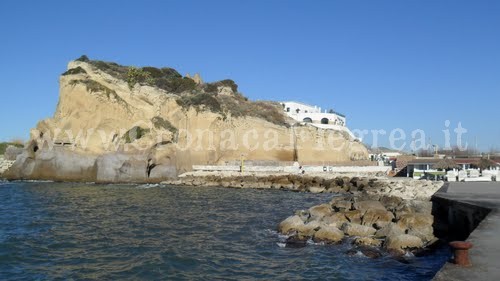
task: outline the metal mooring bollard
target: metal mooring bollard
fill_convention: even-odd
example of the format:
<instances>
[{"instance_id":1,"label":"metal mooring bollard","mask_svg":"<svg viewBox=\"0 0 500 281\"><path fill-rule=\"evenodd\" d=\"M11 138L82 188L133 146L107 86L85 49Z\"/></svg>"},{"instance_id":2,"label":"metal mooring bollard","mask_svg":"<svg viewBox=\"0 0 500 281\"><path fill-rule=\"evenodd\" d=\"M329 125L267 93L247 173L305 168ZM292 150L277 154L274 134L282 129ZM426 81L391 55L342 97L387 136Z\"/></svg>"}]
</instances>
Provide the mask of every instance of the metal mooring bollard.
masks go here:
<instances>
[{"instance_id":1,"label":"metal mooring bollard","mask_svg":"<svg viewBox=\"0 0 500 281\"><path fill-rule=\"evenodd\" d=\"M471 262L470 262L468 250L473 247L472 243L468 242L458 241L453 241L455 242L450 242L449 244L454 250L454 259L453 261L456 265L464 267L468 267L472 266Z\"/></svg>"}]
</instances>

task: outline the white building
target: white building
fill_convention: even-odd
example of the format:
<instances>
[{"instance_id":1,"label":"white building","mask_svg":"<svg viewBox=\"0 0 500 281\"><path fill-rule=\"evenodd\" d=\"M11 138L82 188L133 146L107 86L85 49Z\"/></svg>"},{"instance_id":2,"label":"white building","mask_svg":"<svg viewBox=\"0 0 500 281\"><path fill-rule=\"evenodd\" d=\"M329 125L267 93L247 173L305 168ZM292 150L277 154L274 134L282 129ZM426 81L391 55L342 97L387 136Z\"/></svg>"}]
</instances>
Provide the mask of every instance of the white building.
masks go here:
<instances>
[{"instance_id":1,"label":"white building","mask_svg":"<svg viewBox=\"0 0 500 281\"><path fill-rule=\"evenodd\" d=\"M320 107L308 105L303 103L291 101L289 102L282 102L284 109L288 116L296 120L296 121L315 124L332 125L346 126L346 117L342 114L332 111L327 112L326 109L323 113Z\"/></svg>"},{"instance_id":2,"label":"white building","mask_svg":"<svg viewBox=\"0 0 500 281\"><path fill-rule=\"evenodd\" d=\"M319 128L326 129L330 129L348 132L347 133L354 139L357 139L352 133L346 126L346 116L331 110L327 112L326 110L322 111L320 107L310 105L298 102L292 101L288 101L281 103L286 114L290 117L299 122L307 123Z\"/></svg>"}]
</instances>

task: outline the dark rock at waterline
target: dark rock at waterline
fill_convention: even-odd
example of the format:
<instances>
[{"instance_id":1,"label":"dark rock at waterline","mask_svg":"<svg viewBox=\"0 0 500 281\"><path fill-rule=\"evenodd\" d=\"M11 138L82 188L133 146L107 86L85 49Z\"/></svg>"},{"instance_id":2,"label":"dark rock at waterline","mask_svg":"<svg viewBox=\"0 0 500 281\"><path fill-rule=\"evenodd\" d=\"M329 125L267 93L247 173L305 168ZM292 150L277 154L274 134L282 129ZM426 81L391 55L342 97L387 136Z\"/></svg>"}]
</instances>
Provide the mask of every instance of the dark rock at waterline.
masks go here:
<instances>
[{"instance_id":1,"label":"dark rock at waterline","mask_svg":"<svg viewBox=\"0 0 500 281\"><path fill-rule=\"evenodd\" d=\"M289 237L285 240L286 247L293 248L302 248L306 246L307 244L307 240L302 239L297 236L299 235L293 235Z\"/></svg>"},{"instance_id":2,"label":"dark rock at waterline","mask_svg":"<svg viewBox=\"0 0 500 281\"><path fill-rule=\"evenodd\" d=\"M84 154L61 147L54 147L51 149L35 149L36 144L30 144L17 158L16 162L13 165L4 175L7 179L47 180L62 181L74 181L97 182L113 183L124 182L159 182L165 179L176 177L177 172L176 167L172 165L151 163L146 155L116 152L100 155Z\"/></svg>"},{"instance_id":3,"label":"dark rock at waterline","mask_svg":"<svg viewBox=\"0 0 500 281\"><path fill-rule=\"evenodd\" d=\"M346 254L350 256L354 256L356 255L360 252L361 253L365 256L369 258L376 259L382 257L383 255L382 251L381 251L377 248L372 247L360 246L358 247L356 247L347 251Z\"/></svg>"}]
</instances>

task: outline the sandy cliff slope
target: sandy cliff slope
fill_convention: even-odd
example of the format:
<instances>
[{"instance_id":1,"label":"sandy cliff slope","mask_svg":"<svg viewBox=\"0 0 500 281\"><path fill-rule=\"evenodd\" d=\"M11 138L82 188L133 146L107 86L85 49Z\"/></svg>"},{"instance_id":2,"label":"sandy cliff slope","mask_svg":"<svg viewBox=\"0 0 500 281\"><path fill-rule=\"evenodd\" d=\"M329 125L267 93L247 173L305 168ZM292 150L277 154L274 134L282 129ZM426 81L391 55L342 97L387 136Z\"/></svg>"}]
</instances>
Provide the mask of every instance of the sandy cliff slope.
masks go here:
<instances>
[{"instance_id":1,"label":"sandy cliff slope","mask_svg":"<svg viewBox=\"0 0 500 281\"><path fill-rule=\"evenodd\" d=\"M324 162L345 162L367 158L367 151L363 145L342 133L294 123L285 117L278 103L250 102L237 91L237 85L230 80L211 83L205 83L180 76L175 70L167 68L132 68L110 63L89 60L83 57L68 64L68 70L60 78L60 96L54 117L40 122L31 132L30 144L7 174L11 178L97 181L109 182L156 181L175 176L181 172L188 171L196 164L219 164L240 159L266 161L297 161L301 163Z\"/></svg>"}]
</instances>

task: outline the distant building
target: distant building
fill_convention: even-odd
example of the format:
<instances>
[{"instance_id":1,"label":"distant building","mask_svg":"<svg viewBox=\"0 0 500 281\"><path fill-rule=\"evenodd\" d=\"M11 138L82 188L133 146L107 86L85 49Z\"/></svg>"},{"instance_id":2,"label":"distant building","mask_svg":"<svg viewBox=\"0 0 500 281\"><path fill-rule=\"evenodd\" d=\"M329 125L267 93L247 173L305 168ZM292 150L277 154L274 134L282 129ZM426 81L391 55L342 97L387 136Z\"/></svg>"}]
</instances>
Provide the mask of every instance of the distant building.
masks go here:
<instances>
[{"instance_id":1,"label":"distant building","mask_svg":"<svg viewBox=\"0 0 500 281\"><path fill-rule=\"evenodd\" d=\"M284 110L288 116L300 122L323 125L318 127L327 128L334 128L334 126L346 126L346 116L337 112L331 110L322 112L320 107L310 105L298 102L292 101L282 102Z\"/></svg>"},{"instance_id":2,"label":"distant building","mask_svg":"<svg viewBox=\"0 0 500 281\"><path fill-rule=\"evenodd\" d=\"M374 148L370 148L369 151L369 156L372 160L373 161L380 158L390 160L395 160L400 156L404 154L400 151L391 149L384 147L378 147Z\"/></svg>"},{"instance_id":3,"label":"distant building","mask_svg":"<svg viewBox=\"0 0 500 281\"><path fill-rule=\"evenodd\" d=\"M346 123L346 116L332 110L322 112L321 107L309 105L300 102L290 101L281 102L284 112L291 118L297 121L305 124L309 124L315 127L325 129L329 129L346 132L353 139L357 139L351 131L347 128Z\"/></svg>"}]
</instances>

